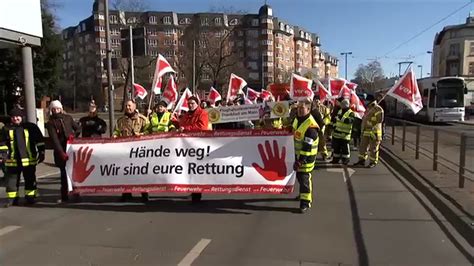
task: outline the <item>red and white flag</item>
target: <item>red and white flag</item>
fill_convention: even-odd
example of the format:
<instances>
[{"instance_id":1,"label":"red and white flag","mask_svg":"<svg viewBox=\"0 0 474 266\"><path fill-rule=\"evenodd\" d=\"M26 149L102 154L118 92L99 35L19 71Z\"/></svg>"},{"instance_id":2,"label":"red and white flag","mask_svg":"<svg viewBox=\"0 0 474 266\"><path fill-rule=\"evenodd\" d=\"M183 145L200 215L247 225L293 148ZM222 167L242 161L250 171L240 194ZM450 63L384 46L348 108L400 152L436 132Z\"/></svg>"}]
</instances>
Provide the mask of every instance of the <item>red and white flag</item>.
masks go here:
<instances>
[{"instance_id":1,"label":"red and white flag","mask_svg":"<svg viewBox=\"0 0 474 266\"><path fill-rule=\"evenodd\" d=\"M238 93L243 94L243 89L247 84L247 82L242 78L232 73L230 77L228 91L226 100L228 101L232 100L237 97Z\"/></svg>"},{"instance_id":2,"label":"red and white flag","mask_svg":"<svg viewBox=\"0 0 474 266\"><path fill-rule=\"evenodd\" d=\"M347 81L346 80L346 84L345 85L350 89L355 91L358 86L359 85L353 82Z\"/></svg>"},{"instance_id":3,"label":"red and white flag","mask_svg":"<svg viewBox=\"0 0 474 266\"><path fill-rule=\"evenodd\" d=\"M161 91L161 79L160 79L164 74L169 73L176 73L167 60L160 54L159 55L157 59L156 64L153 81L152 84L152 89L155 94L159 94Z\"/></svg>"},{"instance_id":4,"label":"red and white flag","mask_svg":"<svg viewBox=\"0 0 474 266\"><path fill-rule=\"evenodd\" d=\"M352 91L349 87L348 88L345 84L342 89L339 92L338 97L341 97L346 99L350 99L352 94L353 90Z\"/></svg>"},{"instance_id":5,"label":"red and white flag","mask_svg":"<svg viewBox=\"0 0 474 266\"><path fill-rule=\"evenodd\" d=\"M177 86L174 80L173 75L170 75L167 85L164 91L162 96L163 100L167 102L169 107L178 100L178 93Z\"/></svg>"},{"instance_id":6,"label":"red and white flag","mask_svg":"<svg viewBox=\"0 0 474 266\"><path fill-rule=\"evenodd\" d=\"M215 106L215 103L218 101L222 100L220 93L215 89L216 88L211 87L207 98L211 105L211 106Z\"/></svg>"},{"instance_id":7,"label":"red and white flag","mask_svg":"<svg viewBox=\"0 0 474 266\"><path fill-rule=\"evenodd\" d=\"M138 97L143 100L147 95L147 91L142 85L135 83L133 83L134 89L134 96L135 98Z\"/></svg>"},{"instance_id":8,"label":"red and white flag","mask_svg":"<svg viewBox=\"0 0 474 266\"><path fill-rule=\"evenodd\" d=\"M269 101L273 96L271 92L267 90L263 89L262 90L260 94L260 96L263 100L264 101Z\"/></svg>"},{"instance_id":9,"label":"red and white flag","mask_svg":"<svg viewBox=\"0 0 474 266\"><path fill-rule=\"evenodd\" d=\"M260 97L260 93L248 87L247 90L247 95L246 99L247 99L253 102L257 100L258 97Z\"/></svg>"},{"instance_id":10,"label":"red and white flag","mask_svg":"<svg viewBox=\"0 0 474 266\"><path fill-rule=\"evenodd\" d=\"M314 95L314 93L311 88L312 88L312 80L306 78L298 75L296 74L292 74L290 85L290 98L296 100L298 100L310 97L312 99Z\"/></svg>"},{"instance_id":11,"label":"red and white flag","mask_svg":"<svg viewBox=\"0 0 474 266\"><path fill-rule=\"evenodd\" d=\"M366 109L363 104L363 103L358 96L354 90L351 90L350 93L350 104L351 108L355 113L355 114L358 118L362 119L363 116L366 110Z\"/></svg>"},{"instance_id":12,"label":"red and white flag","mask_svg":"<svg viewBox=\"0 0 474 266\"><path fill-rule=\"evenodd\" d=\"M405 72L405 73L401 79L397 81L397 82L386 94L395 98L402 103L408 106L415 114L419 112L423 107L421 94L420 94L415 75L411 67Z\"/></svg>"},{"instance_id":13,"label":"red and white flag","mask_svg":"<svg viewBox=\"0 0 474 266\"><path fill-rule=\"evenodd\" d=\"M321 101L323 101L330 98L331 96L330 91L324 87L324 85L318 80L316 80L316 84L318 93Z\"/></svg>"},{"instance_id":14,"label":"red and white flag","mask_svg":"<svg viewBox=\"0 0 474 266\"><path fill-rule=\"evenodd\" d=\"M189 99L192 95L192 92L188 89L190 88L186 88L184 92L182 93L181 97L176 105L174 112L180 114L182 110L183 111L187 111L189 110L188 103L188 97Z\"/></svg>"},{"instance_id":15,"label":"red and white flag","mask_svg":"<svg viewBox=\"0 0 474 266\"><path fill-rule=\"evenodd\" d=\"M332 96L334 97L338 95L343 88L346 83L346 81L345 79L335 78L337 79L329 78L328 83L328 88L331 93Z\"/></svg>"}]
</instances>

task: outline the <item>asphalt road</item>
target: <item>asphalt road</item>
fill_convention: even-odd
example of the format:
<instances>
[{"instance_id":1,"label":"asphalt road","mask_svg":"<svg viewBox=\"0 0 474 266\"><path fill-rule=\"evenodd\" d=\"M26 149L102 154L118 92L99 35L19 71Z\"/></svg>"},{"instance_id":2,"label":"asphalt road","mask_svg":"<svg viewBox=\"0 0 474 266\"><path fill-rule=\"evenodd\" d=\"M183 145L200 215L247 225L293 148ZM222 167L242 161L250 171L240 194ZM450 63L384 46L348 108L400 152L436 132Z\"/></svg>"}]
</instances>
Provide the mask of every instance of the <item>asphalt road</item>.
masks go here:
<instances>
[{"instance_id":1,"label":"asphalt road","mask_svg":"<svg viewBox=\"0 0 474 266\"><path fill-rule=\"evenodd\" d=\"M204 195L203 203L192 205L186 195L168 194L154 194L149 203L117 203L118 195L100 196L84 196L81 203L59 205L55 203L58 197L58 177L41 178L39 184L41 196L37 205L33 207L20 206L0 210L0 261L2 265L178 265L310 265L388 265L470 265L474 263L472 250L460 245L455 234L445 229L450 227L414 189L401 178L393 174L383 163L373 169L359 168L355 169L329 168L318 169L314 173L315 203L308 214L296 214L298 202L291 199L296 195ZM3 187L0 196L5 196Z\"/></svg>"}]
</instances>

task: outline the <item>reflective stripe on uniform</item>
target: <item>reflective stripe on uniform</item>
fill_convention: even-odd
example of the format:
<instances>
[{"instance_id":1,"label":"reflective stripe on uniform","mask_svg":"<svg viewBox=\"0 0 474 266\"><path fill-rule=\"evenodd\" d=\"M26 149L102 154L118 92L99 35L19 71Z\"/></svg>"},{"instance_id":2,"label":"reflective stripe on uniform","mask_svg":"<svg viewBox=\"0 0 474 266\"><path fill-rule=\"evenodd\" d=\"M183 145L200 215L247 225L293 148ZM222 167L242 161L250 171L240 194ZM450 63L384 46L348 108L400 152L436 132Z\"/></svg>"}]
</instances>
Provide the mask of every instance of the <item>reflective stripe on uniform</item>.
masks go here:
<instances>
[{"instance_id":1,"label":"reflective stripe on uniform","mask_svg":"<svg viewBox=\"0 0 474 266\"><path fill-rule=\"evenodd\" d=\"M352 110L348 109L340 119L339 116L342 112L342 110L339 110L338 115L336 119L335 130L334 128L333 136L334 138L341 139L350 140L351 138L352 127L352 123L348 124L343 121L348 118L352 114Z\"/></svg>"},{"instance_id":2,"label":"reflective stripe on uniform","mask_svg":"<svg viewBox=\"0 0 474 266\"><path fill-rule=\"evenodd\" d=\"M11 199L14 198L18 197L19 196L17 191L13 191L15 192L7 192L7 198Z\"/></svg>"},{"instance_id":3,"label":"reflective stripe on uniform","mask_svg":"<svg viewBox=\"0 0 474 266\"><path fill-rule=\"evenodd\" d=\"M25 190L25 196L31 196L29 197L36 196L36 190Z\"/></svg>"}]
</instances>

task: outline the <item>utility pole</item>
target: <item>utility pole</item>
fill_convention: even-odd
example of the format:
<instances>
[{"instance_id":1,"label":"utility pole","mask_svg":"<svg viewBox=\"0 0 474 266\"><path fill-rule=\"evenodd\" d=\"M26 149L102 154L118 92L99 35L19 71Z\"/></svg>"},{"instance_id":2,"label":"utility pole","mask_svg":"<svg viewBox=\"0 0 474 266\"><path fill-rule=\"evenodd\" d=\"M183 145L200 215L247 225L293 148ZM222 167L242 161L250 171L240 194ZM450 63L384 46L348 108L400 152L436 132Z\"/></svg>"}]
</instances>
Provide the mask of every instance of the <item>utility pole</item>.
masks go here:
<instances>
[{"instance_id":1,"label":"utility pole","mask_svg":"<svg viewBox=\"0 0 474 266\"><path fill-rule=\"evenodd\" d=\"M113 135L115 118L114 117L114 92L112 71L111 48L110 28L109 15L109 5L108 0L104 0L105 13L106 33L106 53L107 69L108 91L109 113L109 133L111 138Z\"/></svg>"},{"instance_id":2,"label":"utility pole","mask_svg":"<svg viewBox=\"0 0 474 266\"><path fill-rule=\"evenodd\" d=\"M340 54L344 56L345 56L345 78L347 81L347 57L348 55L352 55L352 52L341 52Z\"/></svg>"},{"instance_id":3,"label":"utility pole","mask_svg":"<svg viewBox=\"0 0 474 266\"><path fill-rule=\"evenodd\" d=\"M423 78L423 66L421 65L416 66L419 68L420 68L420 78Z\"/></svg>"},{"instance_id":4,"label":"utility pole","mask_svg":"<svg viewBox=\"0 0 474 266\"><path fill-rule=\"evenodd\" d=\"M25 103L26 115L27 121L32 123L37 124L36 111L35 95L34 84L33 59L32 54L32 49L29 45L25 45L21 48L22 54L22 63L24 79L24 87Z\"/></svg>"},{"instance_id":5,"label":"utility pole","mask_svg":"<svg viewBox=\"0 0 474 266\"><path fill-rule=\"evenodd\" d=\"M134 64L133 45L133 29L131 25L129 27L129 38L130 56L130 70L131 76L130 81L131 79L131 85L130 89L131 93L131 98L133 99L135 95L134 84L135 83L134 76Z\"/></svg>"}]
</instances>

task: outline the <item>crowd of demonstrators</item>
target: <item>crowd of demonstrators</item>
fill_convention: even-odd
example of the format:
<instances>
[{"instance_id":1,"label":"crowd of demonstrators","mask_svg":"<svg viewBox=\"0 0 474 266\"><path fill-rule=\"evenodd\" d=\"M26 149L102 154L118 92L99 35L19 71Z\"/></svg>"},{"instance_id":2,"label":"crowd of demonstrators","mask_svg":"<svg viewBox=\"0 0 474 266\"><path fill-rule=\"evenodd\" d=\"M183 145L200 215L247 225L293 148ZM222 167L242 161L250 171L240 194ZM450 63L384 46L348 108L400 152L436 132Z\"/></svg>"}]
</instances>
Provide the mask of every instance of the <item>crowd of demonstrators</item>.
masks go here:
<instances>
[{"instance_id":1,"label":"crowd of demonstrators","mask_svg":"<svg viewBox=\"0 0 474 266\"><path fill-rule=\"evenodd\" d=\"M312 191L312 175L319 150L323 161L330 159L332 164L348 164L350 160L350 143L352 138L354 146L359 148L359 160L354 166L364 166L367 159L371 162L367 167L375 167L378 162L378 152L383 133L384 110L370 94L367 99L370 103L359 125L348 99L340 98L334 101L330 100L321 101L317 95L313 98L289 102L289 116L284 118L271 118L271 109L267 107L263 109L259 120L211 124L206 109L222 106L231 106L247 104L243 95L239 95L231 100L223 99L212 104L193 96L187 99L188 110L177 113L168 111L169 104L165 101L159 101L152 110L148 110L148 117L140 114L133 100L127 101L124 115L117 119L113 132L113 137L137 137L149 134L159 134L172 131L187 132L206 130L237 129L287 129L292 131L295 145L295 161L294 168L300 187L298 198L300 202L299 211L304 214L310 207L313 200ZM18 205L18 194L19 176L22 172L25 177L26 201L33 204L36 193L35 166L44 160L44 145L41 133L34 124L22 122L18 109L11 111L11 124L6 125L1 131L0 146L0 155L4 155L3 161L11 164L6 164L8 205ZM78 123L65 113L60 101L52 101L50 105L50 117L46 125L53 147L55 165L61 169L61 203L69 200L68 185L65 167L68 156L66 152L67 140L72 137L99 138L108 130L105 121L98 117L95 102L90 102L88 115L81 118ZM132 193L123 193L120 201L132 201ZM199 202L202 196L199 192L191 194L192 202ZM256 103L262 103L274 101L272 97L267 99L257 98ZM141 194L143 202L150 200L147 192ZM331 141L331 149L328 149L327 141ZM24 148L27 142L32 147ZM356 139L358 134L362 140ZM10 152L2 153L5 149ZM22 163L29 161L27 165Z\"/></svg>"},{"instance_id":2,"label":"crowd of demonstrators","mask_svg":"<svg viewBox=\"0 0 474 266\"><path fill-rule=\"evenodd\" d=\"M66 152L67 141L72 137L78 137L80 134L80 125L74 121L70 115L64 113L63 107L60 101L55 100L50 103L50 116L49 120L45 125L52 143L54 154L54 160L56 167L60 168L61 190L61 198L60 202L65 202L69 201L68 184L66 171L65 167L66 163L69 158ZM76 194L74 199L79 200L78 195Z\"/></svg>"}]
</instances>

